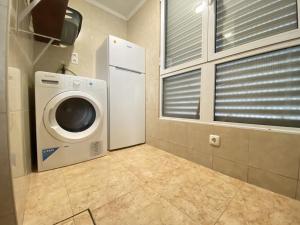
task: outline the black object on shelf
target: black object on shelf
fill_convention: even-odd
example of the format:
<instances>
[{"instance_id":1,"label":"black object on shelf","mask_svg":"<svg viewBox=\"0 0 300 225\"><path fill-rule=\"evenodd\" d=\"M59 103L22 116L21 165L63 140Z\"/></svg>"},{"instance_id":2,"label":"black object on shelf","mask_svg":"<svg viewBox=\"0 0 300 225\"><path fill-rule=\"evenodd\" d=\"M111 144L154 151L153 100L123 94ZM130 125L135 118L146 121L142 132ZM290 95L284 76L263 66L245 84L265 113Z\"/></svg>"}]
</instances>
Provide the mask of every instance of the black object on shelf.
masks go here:
<instances>
[{"instance_id":1,"label":"black object on shelf","mask_svg":"<svg viewBox=\"0 0 300 225\"><path fill-rule=\"evenodd\" d=\"M69 45L73 45L80 32L82 23L82 16L79 12L72 8L68 7L69 0L41 0L35 7L32 11L32 19L34 31L36 34L40 34L48 37L55 38L62 41L55 41L51 44L60 45L58 44ZM38 41L47 43L51 40L48 38L35 35L34 38Z\"/></svg>"},{"instance_id":2,"label":"black object on shelf","mask_svg":"<svg viewBox=\"0 0 300 225\"><path fill-rule=\"evenodd\" d=\"M77 11L76 10L69 7L68 7L66 11L63 27L61 35L61 44L68 45L73 45L81 30L82 20L82 15Z\"/></svg>"},{"instance_id":3,"label":"black object on shelf","mask_svg":"<svg viewBox=\"0 0 300 225\"><path fill-rule=\"evenodd\" d=\"M65 16L69 0L41 0L35 7L32 11L32 19L34 31L35 33L50 37L57 38L55 39L60 39L62 31ZM50 40L46 38L35 35L35 40L42 42L48 43ZM59 41L54 41L53 44L59 44Z\"/></svg>"}]
</instances>

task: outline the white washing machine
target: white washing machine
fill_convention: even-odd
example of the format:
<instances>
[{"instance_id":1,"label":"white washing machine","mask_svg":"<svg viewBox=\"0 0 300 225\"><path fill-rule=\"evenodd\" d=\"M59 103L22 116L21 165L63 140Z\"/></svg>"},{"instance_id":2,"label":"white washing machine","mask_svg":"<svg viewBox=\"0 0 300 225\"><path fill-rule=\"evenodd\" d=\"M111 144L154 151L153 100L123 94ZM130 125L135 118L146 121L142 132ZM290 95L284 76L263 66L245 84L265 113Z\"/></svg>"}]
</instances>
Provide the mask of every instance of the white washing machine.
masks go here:
<instances>
[{"instance_id":1,"label":"white washing machine","mask_svg":"<svg viewBox=\"0 0 300 225\"><path fill-rule=\"evenodd\" d=\"M35 77L35 89L36 121L37 153L38 170L41 171L52 169L69 165L96 158L105 155L107 151L107 89L105 81L81 77L44 72L36 72Z\"/></svg>"}]
</instances>

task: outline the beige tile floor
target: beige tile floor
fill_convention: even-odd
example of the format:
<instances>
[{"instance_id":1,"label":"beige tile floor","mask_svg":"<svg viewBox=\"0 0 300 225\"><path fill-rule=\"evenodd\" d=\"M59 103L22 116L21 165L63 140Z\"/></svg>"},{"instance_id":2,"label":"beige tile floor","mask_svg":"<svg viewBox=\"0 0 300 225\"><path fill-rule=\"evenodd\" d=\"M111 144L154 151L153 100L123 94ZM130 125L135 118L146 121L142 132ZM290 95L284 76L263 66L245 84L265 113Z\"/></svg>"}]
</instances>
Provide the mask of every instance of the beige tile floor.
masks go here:
<instances>
[{"instance_id":1,"label":"beige tile floor","mask_svg":"<svg viewBox=\"0 0 300 225\"><path fill-rule=\"evenodd\" d=\"M93 221L90 215L87 211L83 211L85 212L80 213L77 215L75 215L71 218L58 223L59 224L54 224L57 225L74 225L79 224L90 225L94 225Z\"/></svg>"},{"instance_id":2,"label":"beige tile floor","mask_svg":"<svg viewBox=\"0 0 300 225\"><path fill-rule=\"evenodd\" d=\"M24 225L51 225L89 208L92 212L97 225L251 225L300 225L300 202L248 184L224 175L170 154L148 145L143 145L124 150L110 153L105 157L72 166L46 172L32 174L29 197L27 201L24 219ZM75 218L61 224L68 225L90 225L90 221L84 216Z\"/></svg>"}]
</instances>

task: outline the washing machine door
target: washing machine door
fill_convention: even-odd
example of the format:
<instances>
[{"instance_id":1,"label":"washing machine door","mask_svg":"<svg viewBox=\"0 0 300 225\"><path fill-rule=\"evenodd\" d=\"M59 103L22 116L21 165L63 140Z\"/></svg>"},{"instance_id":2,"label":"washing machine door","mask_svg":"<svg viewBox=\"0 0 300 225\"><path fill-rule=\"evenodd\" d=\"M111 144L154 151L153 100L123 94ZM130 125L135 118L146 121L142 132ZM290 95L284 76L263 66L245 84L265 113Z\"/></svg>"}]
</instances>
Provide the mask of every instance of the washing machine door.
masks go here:
<instances>
[{"instance_id":1,"label":"washing machine door","mask_svg":"<svg viewBox=\"0 0 300 225\"><path fill-rule=\"evenodd\" d=\"M71 143L84 141L96 132L97 130L102 128L103 118L103 113L101 105L97 100L88 94L80 91L68 91L60 94L51 99L45 108L44 113L44 123L46 128L51 135L61 141Z\"/></svg>"}]
</instances>

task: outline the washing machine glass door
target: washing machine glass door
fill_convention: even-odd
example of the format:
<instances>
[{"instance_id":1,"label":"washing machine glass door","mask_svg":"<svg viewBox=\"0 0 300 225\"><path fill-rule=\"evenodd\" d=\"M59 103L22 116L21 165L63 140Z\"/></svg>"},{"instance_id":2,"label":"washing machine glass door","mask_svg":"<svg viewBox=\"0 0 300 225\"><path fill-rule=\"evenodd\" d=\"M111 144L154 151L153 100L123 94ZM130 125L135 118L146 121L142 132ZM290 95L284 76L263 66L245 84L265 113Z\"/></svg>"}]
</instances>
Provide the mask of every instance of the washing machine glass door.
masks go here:
<instances>
[{"instance_id":1,"label":"washing machine glass door","mask_svg":"<svg viewBox=\"0 0 300 225\"><path fill-rule=\"evenodd\" d=\"M53 98L47 105L44 112L44 122L45 126L50 134L56 138L62 141L67 142L78 142L86 139L92 135L97 129L101 129L103 116L102 109L100 103L96 99L89 95L83 92L77 91L69 91L60 94Z\"/></svg>"}]
</instances>

